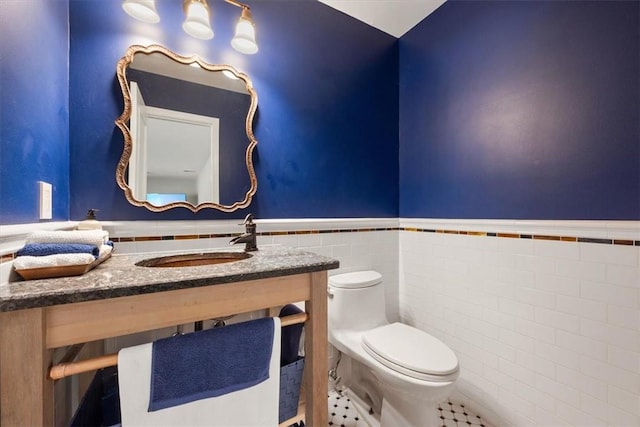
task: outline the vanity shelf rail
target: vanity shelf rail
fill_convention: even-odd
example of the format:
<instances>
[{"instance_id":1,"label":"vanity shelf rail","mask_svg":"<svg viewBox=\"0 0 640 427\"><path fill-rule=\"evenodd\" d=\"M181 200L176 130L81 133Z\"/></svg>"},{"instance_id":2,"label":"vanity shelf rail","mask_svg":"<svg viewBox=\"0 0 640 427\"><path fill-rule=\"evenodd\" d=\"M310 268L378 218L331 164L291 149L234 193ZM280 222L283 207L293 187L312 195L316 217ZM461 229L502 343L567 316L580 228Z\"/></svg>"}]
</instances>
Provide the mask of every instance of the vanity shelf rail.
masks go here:
<instances>
[{"instance_id":1,"label":"vanity shelf rail","mask_svg":"<svg viewBox=\"0 0 640 427\"><path fill-rule=\"evenodd\" d=\"M53 380L57 380L74 375L113 366L117 366L118 354L116 353L79 361L65 363L61 363L51 366L49 373L49 378ZM281 317L281 327L307 322L308 317L307 313L303 312L295 314Z\"/></svg>"}]
</instances>

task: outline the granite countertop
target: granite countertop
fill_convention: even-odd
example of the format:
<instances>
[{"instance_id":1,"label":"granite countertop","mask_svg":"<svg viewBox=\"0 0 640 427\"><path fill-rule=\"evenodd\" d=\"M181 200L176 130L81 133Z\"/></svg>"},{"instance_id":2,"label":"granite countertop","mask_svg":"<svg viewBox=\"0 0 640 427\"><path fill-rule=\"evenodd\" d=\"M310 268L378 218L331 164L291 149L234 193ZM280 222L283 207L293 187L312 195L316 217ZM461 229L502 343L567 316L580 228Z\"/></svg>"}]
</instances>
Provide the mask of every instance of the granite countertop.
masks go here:
<instances>
[{"instance_id":1,"label":"granite countertop","mask_svg":"<svg viewBox=\"0 0 640 427\"><path fill-rule=\"evenodd\" d=\"M191 267L156 268L135 266L137 262L150 258L187 253L226 252L243 252L237 249L214 249L206 251L160 252L131 255L114 255L92 270L80 276L12 282L0 285L0 312L4 312L24 309L158 292L219 284L261 279L328 270L338 268L339 261L302 250L280 246L265 246L252 253L250 258L229 263Z\"/></svg>"}]
</instances>

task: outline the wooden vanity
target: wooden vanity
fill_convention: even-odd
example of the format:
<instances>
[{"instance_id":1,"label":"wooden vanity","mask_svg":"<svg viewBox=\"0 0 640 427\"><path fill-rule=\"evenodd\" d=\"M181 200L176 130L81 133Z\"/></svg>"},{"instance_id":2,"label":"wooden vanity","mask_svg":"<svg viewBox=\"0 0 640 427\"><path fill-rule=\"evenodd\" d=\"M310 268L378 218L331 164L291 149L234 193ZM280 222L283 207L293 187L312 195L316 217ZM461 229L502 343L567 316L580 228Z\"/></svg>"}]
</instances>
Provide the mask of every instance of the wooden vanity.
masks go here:
<instances>
[{"instance_id":1,"label":"wooden vanity","mask_svg":"<svg viewBox=\"0 0 640 427\"><path fill-rule=\"evenodd\" d=\"M0 284L0 426L43 426L53 424L53 381L49 377L53 352L56 348L139 332L270 308L304 300L308 319L305 325L305 343L306 423L310 426L327 426L327 270L339 267L337 261L318 255L290 248L272 247L257 251L251 258L227 264L196 267L158 268L138 267L136 263L153 255L117 255L84 276Z\"/></svg>"}]
</instances>

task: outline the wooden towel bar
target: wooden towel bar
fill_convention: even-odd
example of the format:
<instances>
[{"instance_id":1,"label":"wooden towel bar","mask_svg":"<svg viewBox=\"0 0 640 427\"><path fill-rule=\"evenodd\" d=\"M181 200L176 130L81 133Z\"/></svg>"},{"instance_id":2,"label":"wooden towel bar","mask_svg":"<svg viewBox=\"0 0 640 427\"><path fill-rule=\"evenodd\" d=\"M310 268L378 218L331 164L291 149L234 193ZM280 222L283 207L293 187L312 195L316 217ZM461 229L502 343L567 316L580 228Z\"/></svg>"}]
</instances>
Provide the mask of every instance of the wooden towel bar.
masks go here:
<instances>
[{"instance_id":1,"label":"wooden towel bar","mask_svg":"<svg viewBox=\"0 0 640 427\"><path fill-rule=\"evenodd\" d=\"M88 359L80 361L56 364L50 368L49 377L54 380L65 378L65 377L117 365L118 354L111 354L109 355L101 356L96 358ZM281 320L281 327L283 327L306 322L308 317L306 312L296 314L282 317Z\"/></svg>"}]
</instances>

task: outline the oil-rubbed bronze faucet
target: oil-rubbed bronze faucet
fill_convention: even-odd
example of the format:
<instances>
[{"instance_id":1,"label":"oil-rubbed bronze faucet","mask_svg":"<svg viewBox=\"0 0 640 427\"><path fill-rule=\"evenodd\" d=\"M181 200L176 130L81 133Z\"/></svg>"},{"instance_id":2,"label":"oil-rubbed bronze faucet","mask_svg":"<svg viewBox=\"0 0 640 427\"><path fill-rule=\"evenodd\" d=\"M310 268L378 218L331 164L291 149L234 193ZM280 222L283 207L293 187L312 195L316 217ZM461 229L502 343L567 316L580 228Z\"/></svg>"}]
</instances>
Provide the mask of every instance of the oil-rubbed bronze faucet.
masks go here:
<instances>
[{"instance_id":1,"label":"oil-rubbed bronze faucet","mask_svg":"<svg viewBox=\"0 0 640 427\"><path fill-rule=\"evenodd\" d=\"M253 216L250 212L245 218L241 225L245 225L245 233L235 237L229 241L230 245L233 245L239 243L245 243L245 252L258 251L256 240L256 225L253 221Z\"/></svg>"}]
</instances>

